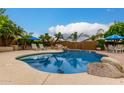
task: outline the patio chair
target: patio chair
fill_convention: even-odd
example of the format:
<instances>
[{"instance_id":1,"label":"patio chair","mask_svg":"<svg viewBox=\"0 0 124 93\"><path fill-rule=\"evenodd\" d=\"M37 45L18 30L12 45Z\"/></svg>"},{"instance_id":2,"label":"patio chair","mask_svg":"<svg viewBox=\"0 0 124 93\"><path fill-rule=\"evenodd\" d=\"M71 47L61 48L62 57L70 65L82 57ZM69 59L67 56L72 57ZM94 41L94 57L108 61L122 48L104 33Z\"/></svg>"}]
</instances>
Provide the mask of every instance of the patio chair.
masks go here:
<instances>
[{"instance_id":1,"label":"patio chair","mask_svg":"<svg viewBox=\"0 0 124 93\"><path fill-rule=\"evenodd\" d=\"M108 51L111 52L115 52L115 47L111 45L108 45Z\"/></svg>"},{"instance_id":2,"label":"patio chair","mask_svg":"<svg viewBox=\"0 0 124 93\"><path fill-rule=\"evenodd\" d=\"M42 50L44 50L46 48L42 45L44 44L39 44L39 48Z\"/></svg>"},{"instance_id":3,"label":"patio chair","mask_svg":"<svg viewBox=\"0 0 124 93\"><path fill-rule=\"evenodd\" d=\"M107 46L105 44L104 46L105 50L108 51L109 51Z\"/></svg>"},{"instance_id":4,"label":"patio chair","mask_svg":"<svg viewBox=\"0 0 124 93\"><path fill-rule=\"evenodd\" d=\"M38 50L38 48L36 44L31 44L32 49L34 50Z\"/></svg>"},{"instance_id":5,"label":"patio chair","mask_svg":"<svg viewBox=\"0 0 124 93\"><path fill-rule=\"evenodd\" d=\"M122 52L124 52L124 45L122 45Z\"/></svg>"},{"instance_id":6,"label":"patio chair","mask_svg":"<svg viewBox=\"0 0 124 93\"><path fill-rule=\"evenodd\" d=\"M124 49L123 45L117 45L115 48L116 53L120 52L121 53L122 53Z\"/></svg>"}]
</instances>

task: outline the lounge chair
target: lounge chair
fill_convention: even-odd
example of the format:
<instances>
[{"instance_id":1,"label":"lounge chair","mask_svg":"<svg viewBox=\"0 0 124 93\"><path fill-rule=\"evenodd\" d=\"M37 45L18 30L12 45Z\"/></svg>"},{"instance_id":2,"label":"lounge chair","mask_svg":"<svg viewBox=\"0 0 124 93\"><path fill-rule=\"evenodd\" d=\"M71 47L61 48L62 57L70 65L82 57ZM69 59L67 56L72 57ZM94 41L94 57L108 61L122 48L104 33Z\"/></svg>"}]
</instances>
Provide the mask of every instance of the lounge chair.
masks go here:
<instances>
[{"instance_id":1,"label":"lounge chair","mask_svg":"<svg viewBox=\"0 0 124 93\"><path fill-rule=\"evenodd\" d=\"M108 48L105 44L104 46L105 50L108 51L110 50Z\"/></svg>"},{"instance_id":2,"label":"lounge chair","mask_svg":"<svg viewBox=\"0 0 124 93\"><path fill-rule=\"evenodd\" d=\"M111 52L115 52L115 47L111 45L108 45L108 51Z\"/></svg>"},{"instance_id":3,"label":"lounge chair","mask_svg":"<svg viewBox=\"0 0 124 93\"><path fill-rule=\"evenodd\" d=\"M36 44L31 44L33 50L38 50L38 48Z\"/></svg>"},{"instance_id":4,"label":"lounge chair","mask_svg":"<svg viewBox=\"0 0 124 93\"><path fill-rule=\"evenodd\" d=\"M39 44L39 48L42 50L44 50L46 48L42 45L44 44Z\"/></svg>"}]
</instances>

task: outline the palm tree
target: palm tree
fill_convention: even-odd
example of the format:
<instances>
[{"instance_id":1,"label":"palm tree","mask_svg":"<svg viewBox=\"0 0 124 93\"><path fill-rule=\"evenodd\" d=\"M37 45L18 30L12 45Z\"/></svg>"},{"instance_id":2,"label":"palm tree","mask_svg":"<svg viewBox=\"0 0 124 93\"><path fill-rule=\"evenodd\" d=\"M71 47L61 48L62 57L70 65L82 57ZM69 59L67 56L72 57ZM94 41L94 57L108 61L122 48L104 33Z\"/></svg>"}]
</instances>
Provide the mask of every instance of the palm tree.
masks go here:
<instances>
[{"instance_id":1,"label":"palm tree","mask_svg":"<svg viewBox=\"0 0 124 93\"><path fill-rule=\"evenodd\" d=\"M6 10L7 9L0 8L0 39L1 39L4 46L9 46L20 36L21 36L24 31L23 30L20 26L18 26L11 20L10 20L8 16L4 14Z\"/></svg>"},{"instance_id":2,"label":"palm tree","mask_svg":"<svg viewBox=\"0 0 124 93\"><path fill-rule=\"evenodd\" d=\"M96 37L96 35L92 35L89 39L90 39L94 41L95 41Z\"/></svg>"},{"instance_id":3,"label":"palm tree","mask_svg":"<svg viewBox=\"0 0 124 93\"><path fill-rule=\"evenodd\" d=\"M61 32L59 32L53 36L57 37L56 38L55 42L53 43L55 44L61 39L63 39L63 34L62 36Z\"/></svg>"},{"instance_id":4,"label":"palm tree","mask_svg":"<svg viewBox=\"0 0 124 93\"><path fill-rule=\"evenodd\" d=\"M81 33L80 34L78 37L78 38L83 37L91 37L87 34Z\"/></svg>"},{"instance_id":5,"label":"palm tree","mask_svg":"<svg viewBox=\"0 0 124 93\"><path fill-rule=\"evenodd\" d=\"M42 43L47 45L51 45L51 41L52 37L47 33L44 34L46 35L40 35L40 37L39 37L42 41Z\"/></svg>"},{"instance_id":6,"label":"palm tree","mask_svg":"<svg viewBox=\"0 0 124 93\"><path fill-rule=\"evenodd\" d=\"M14 42L18 40L18 38L23 37L24 33L25 33L24 29L19 26L18 26L15 24L12 25L14 26L13 29L14 37L11 42L11 39L10 42L8 41L10 45Z\"/></svg>"},{"instance_id":7,"label":"palm tree","mask_svg":"<svg viewBox=\"0 0 124 93\"><path fill-rule=\"evenodd\" d=\"M93 35L89 38L94 41L95 40L96 40L100 39L104 37L104 29L100 28L99 30L98 28L96 35Z\"/></svg>"},{"instance_id":8,"label":"palm tree","mask_svg":"<svg viewBox=\"0 0 124 93\"><path fill-rule=\"evenodd\" d=\"M78 37L78 33L77 32L73 32L68 38L68 39L72 39L72 41L77 41Z\"/></svg>"},{"instance_id":9,"label":"palm tree","mask_svg":"<svg viewBox=\"0 0 124 93\"><path fill-rule=\"evenodd\" d=\"M2 15L1 17L0 15L0 37L5 46L8 46L12 44L13 40L14 40L23 33L23 30L18 28L18 26L6 16Z\"/></svg>"},{"instance_id":10,"label":"palm tree","mask_svg":"<svg viewBox=\"0 0 124 93\"><path fill-rule=\"evenodd\" d=\"M71 34L72 35L68 37L72 39L72 41L76 41L81 37L89 37L89 35L82 33L81 32L78 36L78 32L75 32Z\"/></svg>"},{"instance_id":11,"label":"palm tree","mask_svg":"<svg viewBox=\"0 0 124 93\"><path fill-rule=\"evenodd\" d=\"M103 38L104 34L104 29L100 28L100 30L99 28L96 34L97 37L99 38Z\"/></svg>"},{"instance_id":12,"label":"palm tree","mask_svg":"<svg viewBox=\"0 0 124 93\"><path fill-rule=\"evenodd\" d=\"M18 38L18 41L23 45L23 49L25 49L28 43L29 44L31 42L30 38L31 38L33 33L30 33L24 32L22 36L20 37L22 38Z\"/></svg>"}]
</instances>

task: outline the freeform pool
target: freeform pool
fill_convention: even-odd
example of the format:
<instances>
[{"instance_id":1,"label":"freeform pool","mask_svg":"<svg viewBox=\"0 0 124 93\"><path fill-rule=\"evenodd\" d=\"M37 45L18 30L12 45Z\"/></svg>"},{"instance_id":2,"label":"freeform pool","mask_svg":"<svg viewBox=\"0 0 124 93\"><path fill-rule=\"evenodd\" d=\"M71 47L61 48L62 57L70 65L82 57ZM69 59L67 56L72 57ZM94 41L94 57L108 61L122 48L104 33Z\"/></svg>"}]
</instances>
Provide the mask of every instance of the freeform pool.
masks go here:
<instances>
[{"instance_id":1,"label":"freeform pool","mask_svg":"<svg viewBox=\"0 0 124 93\"><path fill-rule=\"evenodd\" d=\"M18 58L20 60L25 62L34 68L39 70L41 71L53 73L66 74L71 74L78 73L87 72L88 66L87 68L88 63L96 62L100 62L100 59L105 55L98 54L94 52L78 50L74 51L67 50L61 53L55 53L41 54L26 56Z\"/></svg>"}]
</instances>

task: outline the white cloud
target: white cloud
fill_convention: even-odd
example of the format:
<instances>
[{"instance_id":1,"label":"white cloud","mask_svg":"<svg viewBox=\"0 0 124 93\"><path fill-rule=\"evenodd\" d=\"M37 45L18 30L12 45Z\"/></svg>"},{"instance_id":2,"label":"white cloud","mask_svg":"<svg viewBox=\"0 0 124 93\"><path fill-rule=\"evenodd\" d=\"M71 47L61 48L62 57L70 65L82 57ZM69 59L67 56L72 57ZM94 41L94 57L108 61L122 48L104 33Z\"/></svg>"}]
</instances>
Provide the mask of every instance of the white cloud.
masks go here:
<instances>
[{"instance_id":1,"label":"white cloud","mask_svg":"<svg viewBox=\"0 0 124 93\"><path fill-rule=\"evenodd\" d=\"M103 31L107 31L110 25L108 24L93 23L83 22L79 22L77 23L71 23L67 25L61 25L53 26L49 28L49 32L50 34L54 34L60 32L63 34L70 34L74 32L83 33L90 35L93 35L97 33L98 29L102 29L101 28L105 30Z\"/></svg>"},{"instance_id":2,"label":"white cloud","mask_svg":"<svg viewBox=\"0 0 124 93\"><path fill-rule=\"evenodd\" d=\"M49 28L49 33L53 34L56 33L60 32L64 34L70 34L74 32L83 33L85 33L91 35L96 34L97 30L101 28L105 30L105 31L108 30L108 29L110 25L108 24L109 25L104 24L94 23L82 22L78 22L80 23L73 23L66 25L61 25L53 26Z\"/></svg>"}]
</instances>

